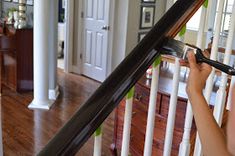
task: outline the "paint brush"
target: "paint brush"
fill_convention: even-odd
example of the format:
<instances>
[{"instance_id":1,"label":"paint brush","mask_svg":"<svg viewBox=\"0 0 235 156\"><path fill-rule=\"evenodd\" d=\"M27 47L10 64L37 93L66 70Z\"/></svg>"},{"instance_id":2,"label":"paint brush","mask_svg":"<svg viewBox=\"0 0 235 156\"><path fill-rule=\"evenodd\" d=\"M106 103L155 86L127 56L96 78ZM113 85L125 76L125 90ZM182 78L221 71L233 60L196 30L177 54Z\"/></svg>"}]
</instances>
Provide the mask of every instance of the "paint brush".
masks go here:
<instances>
[{"instance_id":1,"label":"paint brush","mask_svg":"<svg viewBox=\"0 0 235 156\"><path fill-rule=\"evenodd\" d=\"M196 59L197 63L206 63L227 74L231 75L235 75L235 70L234 68L214 60L209 59L203 55L203 53L201 49L193 45L187 44L177 40L170 38L168 38L165 43L161 50L161 54L170 55L187 61L187 54L189 51L193 51L195 54Z\"/></svg>"}]
</instances>

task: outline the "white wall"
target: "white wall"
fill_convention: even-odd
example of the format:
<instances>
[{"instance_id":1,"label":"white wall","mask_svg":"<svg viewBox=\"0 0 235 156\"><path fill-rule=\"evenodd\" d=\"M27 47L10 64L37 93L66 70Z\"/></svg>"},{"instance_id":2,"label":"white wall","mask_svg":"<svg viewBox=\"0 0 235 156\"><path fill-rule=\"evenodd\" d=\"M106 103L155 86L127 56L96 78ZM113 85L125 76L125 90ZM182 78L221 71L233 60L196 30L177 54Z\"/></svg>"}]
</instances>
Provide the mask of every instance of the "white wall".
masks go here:
<instances>
[{"instance_id":1,"label":"white wall","mask_svg":"<svg viewBox=\"0 0 235 156\"><path fill-rule=\"evenodd\" d=\"M129 4L127 0L124 2L121 0L118 1L116 1L116 10L115 22L116 29L115 27L114 42L113 50L112 69L113 69L125 58L137 44L138 42L138 32L144 32L148 30L139 30L140 20L140 0L129 0ZM155 22L157 22L162 16L164 14L166 2L165 0L156 0L155 17Z\"/></svg>"},{"instance_id":2,"label":"white wall","mask_svg":"<svg viewBox=\"0 0 235 156\"><path fill-rule=\"evenodd\" d=\"M113 30L114 28L113 45L112 55L111 70L112 70L122 61L126 54L126 48L128 23L128 18L129 4L129 0L116 0L115 3L115 9L114 26Z\"/></svg>"},{"instance_id":3,"label":"white wall","mask_svg":"<svg viewBox=\"0 0 235 156\"><path fill-rule=\"evenodd\" d=\"M191 44L196 45L197 37L197 35L198 31L191 30L187 30L185 36L185 42ZM206 42L206 33L204 33L203 42L203 43L202 47L207 48L207 45L205 44Z\"/></svg>"},{"instance_id":4,"label":"white wall","mask_svg":"<svg viewBox=\"0 0 235 156\"><path fill-rule=\"evenodd\" d=\"M115 2L115 6L114 11L115 9L114 22L114 27L110 29L114 29L113 40L113 47L111 51L108 52L112 55L110 66L112 71L126 56L126 55L130 53L132 49L136 46L138 38L138 32L142 32L143 31L139 30L140 14L140 0L112 0ZM79 48L80 45L78 44L81 37L79 33L78 35L78 30L81 26L81 21L79 24L79 18L80 14L79 7L79 2L75 0L75 4L74 29L74 42L73 65L78 65L80 60L77 56L81 55L80 54ZM164 0L156 0L155 19L155 23L163 15L165 11L166 1Z\"/></svg>"}]
</instances>

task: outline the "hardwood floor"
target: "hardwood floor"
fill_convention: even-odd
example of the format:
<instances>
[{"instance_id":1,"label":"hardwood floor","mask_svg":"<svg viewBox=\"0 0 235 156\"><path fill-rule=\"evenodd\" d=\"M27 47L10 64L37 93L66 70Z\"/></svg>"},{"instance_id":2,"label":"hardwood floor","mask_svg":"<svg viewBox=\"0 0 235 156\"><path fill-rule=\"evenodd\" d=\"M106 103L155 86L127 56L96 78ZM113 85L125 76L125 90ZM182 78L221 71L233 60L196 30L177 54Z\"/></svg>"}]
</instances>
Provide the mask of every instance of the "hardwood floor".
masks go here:
<instances>
[{"instance_id":1,"label":"hardwood floor","mask_svg":"<svg viewBox=\"0 0 235 156\"><path fill-rule=\"evenodd\" d=\"M81 76L70 74L65 74L59 70L58 75L58 80L60 87L60 95L56 102L53 106L49 111L39 110L29 110L27 107L32 100L32 93L28 93L18 94L9 90L5 89L3 90L3 94L1 98L2 114L4 155L7 156L16 156L14 155L29 156L36 155L47 143L55 134L68 120L79 108L88 98L95 90L100 84L97 82ZM103 150L103 156L110 155L109 147L112 141L113 129L113 121L114 114L111 114L104 124ZM91 156L93 153L93 137L92 137L77 154L79 156Z\"/></svg>"},{"instance_id":2,"label":"hardwood floor","mask_svg":"<svg viewBox=\"0 0 235 156\"><path fill-rule=\"evenodd\" d=\"M3 94L1 98L2 116L3 132L4 156L27 156L36 155L47 143L55 134L73 115L79 108L89 97L96 89L101 84L97 82L84 77L72 74L66 74L59 70L58 73L58 82L60 86L60 95L53 107L49 111L37 110L29 110L27 107L32 100L32 93L28 93L18 94L5 88L3 90ZM114 119L114 111L106 120L103 126L104 128L102 155L107 156L111 155L109 148L112 142L113 137ZM165 77L160 86L166 91L170 91L173 72L169 70L161 70L161 76ZM93 137L91 137L81 150L77 154L77 156L93 156ZM185 97L185 79L181 79L179 91L179 96Z\"/></svg>"}]
</instances>

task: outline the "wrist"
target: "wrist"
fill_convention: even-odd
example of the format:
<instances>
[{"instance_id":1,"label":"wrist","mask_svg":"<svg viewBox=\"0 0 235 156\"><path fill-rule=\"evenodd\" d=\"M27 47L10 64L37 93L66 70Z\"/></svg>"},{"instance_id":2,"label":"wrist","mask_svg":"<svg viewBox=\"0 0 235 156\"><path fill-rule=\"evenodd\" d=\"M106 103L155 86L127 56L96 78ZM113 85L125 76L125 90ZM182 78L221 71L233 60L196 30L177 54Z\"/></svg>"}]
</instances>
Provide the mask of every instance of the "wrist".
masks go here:
<instances>
[{"instance_id":1,"label":"wrist","mask_svg":"<svg viewBox=\"0 0 235 156\"><path fill-rule=\"evenodd\" d=\"M188 91L187 93L189 98L192 99L193 98L204 97L203 92L202 91L198 91L194 90L192 91Z\"/></svg>"}]
</instances>

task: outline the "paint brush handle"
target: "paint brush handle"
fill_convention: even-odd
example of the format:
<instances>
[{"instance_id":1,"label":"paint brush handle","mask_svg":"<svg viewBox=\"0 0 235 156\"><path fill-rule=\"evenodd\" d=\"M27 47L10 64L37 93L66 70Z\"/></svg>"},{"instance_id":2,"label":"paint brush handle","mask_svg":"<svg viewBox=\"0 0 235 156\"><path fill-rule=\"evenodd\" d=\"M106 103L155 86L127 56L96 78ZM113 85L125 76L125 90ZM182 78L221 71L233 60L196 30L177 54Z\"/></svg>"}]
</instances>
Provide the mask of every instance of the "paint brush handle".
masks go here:
<instances>
[{"instance_id":1,"label":"paint brush handle","mask_svg":"<svg viewBox=\"0 0 235 156\"><path fill-rule=\"evenodd\" d=\"M216 68L229 75L235 75L235 69L229 66L224 64L217 61L211 60L205 57L200 49L198 49L196 55L195 54L196 58L196 59L198 63L202 63L203 62L208 64Z\"/></svg>"}]
</instances>

